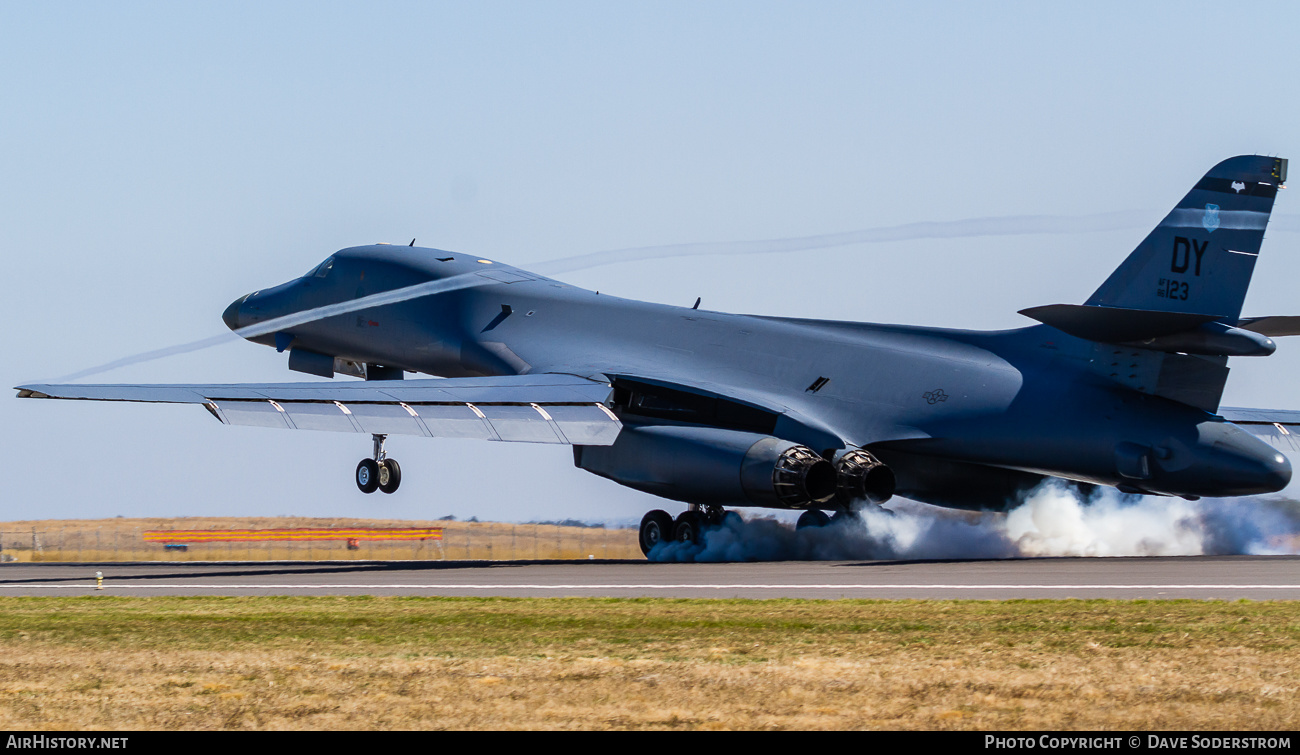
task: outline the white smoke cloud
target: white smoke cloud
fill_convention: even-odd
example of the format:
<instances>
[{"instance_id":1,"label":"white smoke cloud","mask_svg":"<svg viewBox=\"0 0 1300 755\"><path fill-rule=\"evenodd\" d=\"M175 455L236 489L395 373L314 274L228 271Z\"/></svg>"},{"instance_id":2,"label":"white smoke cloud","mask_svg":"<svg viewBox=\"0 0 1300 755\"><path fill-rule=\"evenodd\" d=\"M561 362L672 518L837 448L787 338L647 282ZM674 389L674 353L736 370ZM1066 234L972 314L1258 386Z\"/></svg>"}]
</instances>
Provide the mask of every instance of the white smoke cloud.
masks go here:
<instances>
[{"instance_id":1,"label":"white smoke cloud","mask_svg":"<svg viewBox=\"0 0 1300 755\"><path fill-rule=\"evenodd\" d=\"M709 562L799 560L924 560L1058 556L1169 556L1178 555L1287 554L1300 552L1300 505L1293 501L1271 498L1182 500L1177 498L1124 496L1108 490L1087 503L1074 490L1048 482L1031 493L1023 504L1008 513L954 511L906 501L891 504L891 509L872 507L822 528L795 529L793 525L768 517L729 517L723 526L706 530L699 545L665 541L650 552L650 560L665 562Z\"/></svg>"}]
</instances>

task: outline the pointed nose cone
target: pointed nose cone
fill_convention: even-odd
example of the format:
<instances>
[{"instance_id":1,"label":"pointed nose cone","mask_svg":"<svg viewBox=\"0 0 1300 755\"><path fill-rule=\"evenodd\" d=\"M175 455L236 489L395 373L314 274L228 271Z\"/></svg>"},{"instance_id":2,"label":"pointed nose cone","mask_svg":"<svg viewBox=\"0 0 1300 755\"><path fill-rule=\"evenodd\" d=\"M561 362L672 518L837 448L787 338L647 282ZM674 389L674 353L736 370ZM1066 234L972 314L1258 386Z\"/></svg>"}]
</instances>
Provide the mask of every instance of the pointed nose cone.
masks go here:
<instances>
[{"instance_id":1,"label":"pointed nose cone","mask_svg":"<svg viewBox=\"0 0 1300 755\"><path fill-rule=\"evenodd\" d=\"M222 315L222 319L229 329L236 330L241 327L239 319L239 312L240 306L247 297L245 296L231 303L224 311Z\"/></svg>"}]
</instances>

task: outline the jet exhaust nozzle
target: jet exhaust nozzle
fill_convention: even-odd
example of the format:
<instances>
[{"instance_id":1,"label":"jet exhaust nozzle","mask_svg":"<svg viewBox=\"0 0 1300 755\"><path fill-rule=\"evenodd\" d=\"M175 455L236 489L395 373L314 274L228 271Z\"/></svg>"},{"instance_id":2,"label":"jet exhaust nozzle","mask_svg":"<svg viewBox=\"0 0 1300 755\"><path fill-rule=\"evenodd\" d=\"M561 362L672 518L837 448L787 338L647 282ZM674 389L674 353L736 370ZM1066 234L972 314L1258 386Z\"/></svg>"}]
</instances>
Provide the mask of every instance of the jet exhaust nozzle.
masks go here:
<instances>
[{"instance_id":1,"label":"jet exhaust nozzle","mask_svg":"<svg viewBox=\"0 0 1300 755\"><path fill-rule=\"evenodd\" d=\"M883 504L893 497L896 486L896 479L892 470L870 453L864 450L858 449L841 454L835 462L838 479L838 491L841 497L849 501L858 501L865 500L875 504Z\"/></svg>"},{"instance_id":2,"label":"jet exhaust nozzle","mask_svg":"<svg viewBox=\"0 0 1300 755\"><path fill-rule=\"evenodd\" d=\"M827 503L835 496L837 489L837 475L834 465L807 447L795 445L783 451L773 465L772 488L779 499L789 507L796 508Z\"/></svg>"}]
</instances>

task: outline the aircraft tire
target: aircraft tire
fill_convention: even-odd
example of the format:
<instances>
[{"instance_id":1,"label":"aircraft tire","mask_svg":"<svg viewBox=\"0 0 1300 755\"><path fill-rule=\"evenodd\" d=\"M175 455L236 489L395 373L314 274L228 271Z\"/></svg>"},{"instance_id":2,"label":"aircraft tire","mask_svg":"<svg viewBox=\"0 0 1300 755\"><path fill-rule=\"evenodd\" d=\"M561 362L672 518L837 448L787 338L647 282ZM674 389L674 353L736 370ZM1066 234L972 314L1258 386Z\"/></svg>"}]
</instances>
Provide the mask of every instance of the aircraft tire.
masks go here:
<instances>
[{"instance_id":1,"label":"aircraft tire","mask_svg":"<svg viewBox=\"0 0 1300 755\"><path fill-rule=\"evenodd\" d=\"M672 539L674 534L674 522L672 518L667 512L660 510L654 510L647 513L643 518L640 525L639 542L643 554L648 555L653 547L663 541Z\"/></svg>"},{"instance_id":2,"label":"aircraft tire","mask_svg":"<svg viewBox=\"0 0 1300 755\"><path fill-rule=\"evenodd\" d=\"M698 544L701 540L701 534L704 522L703 517L697 512L688 510L677 517L674 529L674 539L679 542L688 542Z\"/></svg>"},{"instance_id":3,"label":"aircraft tire","mask_svg":"<svg viewBox=\"0 0 1300 755\"><path fill-rule=\"evenodd\" d=\"M379 480L379 467L377 462L372 459L363 459L357 466L355 476L356 483L361 492L368 494L372 493L378 488Z\"/></svg>"},{"instance_id":4,"label":"aircraft tire","mask_svg":"<svg viewBox=\"0 0 1300 755\"><path fill-rule=\"evenodd\" d=\"M796 523L796 530L812 527L826 527L831 521L824 512L818 509L810 509L803 512L798 519Z\"/></svg>"},{"instance_id":5,"label":"aircraft tire","mask_svg":"<svg viewBox=\"0 0 1300 755\"><path fill-rule=\"evenodd\" d=\"M387 458L381 464L387 471L387 481L380 481L379 488L383 493L388 494L394 493L400 485L401 479L401 469L399 464L393 458ZM384 475L380 474L380 478L382 479Z\"/></svg>"}]
</instances>

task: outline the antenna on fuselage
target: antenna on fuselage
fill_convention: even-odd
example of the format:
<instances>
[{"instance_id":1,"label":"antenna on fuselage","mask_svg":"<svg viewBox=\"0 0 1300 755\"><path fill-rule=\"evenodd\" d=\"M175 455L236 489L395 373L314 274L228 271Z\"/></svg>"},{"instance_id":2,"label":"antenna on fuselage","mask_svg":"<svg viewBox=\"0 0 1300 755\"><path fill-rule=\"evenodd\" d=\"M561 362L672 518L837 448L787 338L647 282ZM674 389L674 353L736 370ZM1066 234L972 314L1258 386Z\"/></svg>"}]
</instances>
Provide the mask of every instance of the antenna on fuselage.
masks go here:
<instances>
[{"instance_id":1,"label":"antenna on fuselage","mask_svg":"<svg viewBox=\"0 0 1300 755\"><path fill-rule=\"evenodd\" d=\"M413 247L416 239L414 237L408 246L410 247Z\"/></svg>"},{"instance_id":2,"label":"antenna on fuselage","mask_svg":"<svg viewBox=\"0 0 1300 755\"><path fill-rule=\"evenodd\" d=\"M701 302L702 297L697 297L696 301L692 307L693 310L697 310Z\"/></svg>"}]
</instances>

